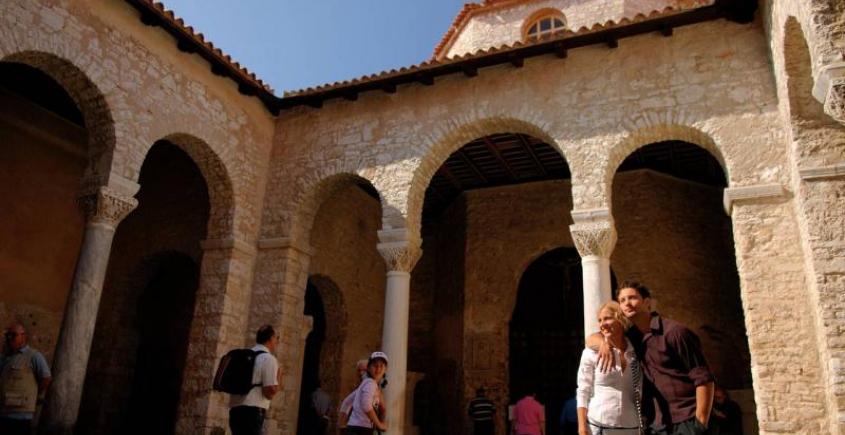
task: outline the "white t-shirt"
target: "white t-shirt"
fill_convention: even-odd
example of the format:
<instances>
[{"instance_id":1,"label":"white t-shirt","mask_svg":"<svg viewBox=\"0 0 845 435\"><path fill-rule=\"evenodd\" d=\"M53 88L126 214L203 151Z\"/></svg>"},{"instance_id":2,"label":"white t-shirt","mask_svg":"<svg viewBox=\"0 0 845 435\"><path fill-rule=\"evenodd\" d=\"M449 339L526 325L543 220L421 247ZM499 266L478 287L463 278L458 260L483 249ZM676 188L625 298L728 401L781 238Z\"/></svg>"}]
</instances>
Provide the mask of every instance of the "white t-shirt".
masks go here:
<instances>
[{"instance_id":1,"label":"white t-shirt","mask_svg":"<svg viewBox=\"0 0 845 435\"><path fill-rule=\"evenodd\" d=\"M257 356L254 365L252 383L257 386L253 387L247 395L233 395L232 403L232 407L239 406L250 406L268 409L270 405L270 400L263 396L262 387L278 385L277 372L278 374L278 363L275 357L265 345L257 344L251 349L254 351L262 351L266 352Z\"/></svg>"},{"instance_id":2,"label":"white t-shirt","mask_svg":"<svg viewBox=\"0 0 845 435\"><path fill-rule=\"evenodd\" d=\"M356 391L353 401L353 405L352 412L348 421L347 426L354 426L359 427L372 428L373 424L367 415L368 411L376 409L379 405L381 395L377 383L372 378L366 377L362 382Z\"/></svg>"}]
</instances>

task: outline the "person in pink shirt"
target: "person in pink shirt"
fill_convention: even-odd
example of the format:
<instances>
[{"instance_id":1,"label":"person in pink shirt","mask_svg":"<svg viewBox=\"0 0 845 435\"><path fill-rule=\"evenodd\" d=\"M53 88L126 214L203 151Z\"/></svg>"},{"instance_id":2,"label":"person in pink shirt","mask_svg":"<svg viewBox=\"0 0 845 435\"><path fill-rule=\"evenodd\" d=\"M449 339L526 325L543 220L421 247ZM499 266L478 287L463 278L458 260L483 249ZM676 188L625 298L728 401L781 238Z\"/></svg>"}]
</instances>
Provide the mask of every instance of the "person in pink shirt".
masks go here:
<instances>
[{"instance_id":1,"label":"person in pink shirt","mask_svg":"<svg viewBox=\"0 0 845 435\"><path fill-rule=\"evenodd\" d=\"M538 402L535 398L536 394L532 391L517 402L513 409L513 415L512 426L514 435L545 435L545 413L543 405Z\"/></svg>"}]
</instances>

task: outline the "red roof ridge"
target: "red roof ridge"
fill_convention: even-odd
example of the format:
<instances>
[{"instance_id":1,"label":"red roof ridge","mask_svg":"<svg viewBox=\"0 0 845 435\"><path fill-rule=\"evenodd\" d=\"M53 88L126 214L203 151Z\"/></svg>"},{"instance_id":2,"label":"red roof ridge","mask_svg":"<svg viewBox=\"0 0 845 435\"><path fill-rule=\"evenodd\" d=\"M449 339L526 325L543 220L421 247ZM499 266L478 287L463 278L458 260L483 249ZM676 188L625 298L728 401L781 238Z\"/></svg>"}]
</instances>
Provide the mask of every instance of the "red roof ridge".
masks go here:
<instances>
[{"instance_id":1,"label":"red roof ridge","mask_svg":"<svg viewBox=\"0 0 845 435\"><path fill-rule=\"evenodd\" d=\"M232 57L225 53L214 45L211 41L207 41L202 33L197 32L192 26L186 25L184 20L176 16L173 10L167 9L162 2L151 0L139 0L148 4L161 12L161 17L169 21L181 29L185 34L196 42L206 47L210 50L223 61L228 64L241 73L243 77L271 93L275 92L270 86L245 67L241 66L239 62L233 61Z\"/></svg>"},{"instance_id":2,"label":"red roof ridge","mask_svg":"<svg viewBox=\"0 0 845 435\"><path fill-rule=\"evenodd\" d=\"M471 17L479 13L514 5L521 3L525 3L542 0L484 0L482 4L476 3L466 3L456 16L453 21L450 27L445 33L435 48L432 57L433 60L445 58L445 53L450 45L454 42L454 38L457 34L468 22ZM655 12L664 13L671 10L685 10L692 9L713 4L715 0L675 0L676 6L668 5L660 11L653 10L645 14L641 12L632 17L621 17L618 22L609 20L603 24L597 22L589 27L594 29L608 26L609 25L617 25L627 21L628 22L639 21L640 17L645 18L653 16ZM579 32L588 28L586 26L582 26L578 31Z\"/></svg>"},{"instance_id":3,"label":"red roof ridge","mask_svg":"<svg viewBox=\"0 0 845 435\"><path fill-rule=\"evenodd\" d=\"M678 14L691 9L695 9L713 3L713 0L692 0L698 5L693 7L678 7L668 6L662 10L653 10L646 15L641 13L631 18L621 19L617 22L610 20L604 23L597 23L589 28L585 26L576 31L568 30L536 40L528 41L519 40L509 44L505 43L501 45L487 48L480 48L473 52L469 52L439 59L433 58L414 65L384 71L347 80L334 82L292 91L284 91L284 98L307 95L315 92L329 90L351 84L356 84L389 78L391 76L420 71L438 66L464 61L470 59L512 50L519 48L591 33L595 33L630 24ZM512 0L491 0L501 4Z\"/></svg>"}]
</instances>

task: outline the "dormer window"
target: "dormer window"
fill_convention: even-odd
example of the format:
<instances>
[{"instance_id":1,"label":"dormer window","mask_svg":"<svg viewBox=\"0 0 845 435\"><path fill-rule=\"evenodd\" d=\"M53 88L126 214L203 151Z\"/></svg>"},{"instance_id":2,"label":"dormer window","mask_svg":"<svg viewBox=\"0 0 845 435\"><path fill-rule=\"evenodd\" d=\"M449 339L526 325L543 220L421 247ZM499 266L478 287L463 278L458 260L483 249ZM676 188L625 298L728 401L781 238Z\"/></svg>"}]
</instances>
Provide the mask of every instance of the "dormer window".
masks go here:
<instances>
[{"instance_id":1,"label":"dormer window","mask_svg":"<svg viewBox=\"0 0 845 435\"><path fill-rule=\"evenodd\" d=\"M565 29L565 23L563 15L559 12L554 10L545 10L534 15L533 19L529 21L529 25L525 29L524 35L526 40L537 40L552 35Z\"/></svg>"}]
</instances>

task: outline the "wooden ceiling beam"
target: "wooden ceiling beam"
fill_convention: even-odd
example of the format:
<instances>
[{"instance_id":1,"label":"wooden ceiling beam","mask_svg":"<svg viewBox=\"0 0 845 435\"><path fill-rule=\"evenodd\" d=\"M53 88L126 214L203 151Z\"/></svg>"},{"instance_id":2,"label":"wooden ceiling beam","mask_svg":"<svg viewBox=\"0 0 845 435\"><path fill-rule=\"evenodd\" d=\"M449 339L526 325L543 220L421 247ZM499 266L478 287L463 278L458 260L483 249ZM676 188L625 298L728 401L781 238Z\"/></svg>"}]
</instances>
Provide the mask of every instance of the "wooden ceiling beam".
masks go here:
<instances>
[{"instance_id":1,"label":"wooden ceiling beam","mask_svg":"<svg viewBox=\"0 0 845 435\"><path fill-rule=\"evenodd\" d=\"M459 191L464 190L460 181L449 169L444 162L438 170L438 172L442 171L443 174L448 181L452 184L455 189Z\"/></svg>"},{"instance_id":2,"label":"wooden ceiling beam","mask_svg":"<svg viewBox=\"0 0 845 435\"><path fill-rule=\"evenodd\" d=\"M489 136L484 136L483 140L487 148L500 163L508 174L512 181L517 181L517 177L515 173L511 167L498 150L497 146L490 140Z\"/></svg>"},{"instance_id":3,"label":"wooden ceiling beam","mask_svg":"<svg viewBox=\"0 0 845 435\"><path fill-rule=\"evenodd\" d=\"M488 179L483 173L461 149L455 152L470 168L473 172L484 184L488 183Z\"/></svg>"},{"instance_id":4,"label":"wooden ceiling beam","mask_svg":"<svg viewBox=\"0 0 845 435\"><path fill-rule=\"evenodd\" d=\"M525 136L518 133L517 135L523 147L530 156L537 167L540 171L543 176L548 176L546 169L542 163L536 155L528 142L525 138Z\"/></svg>"}]
</instances>

